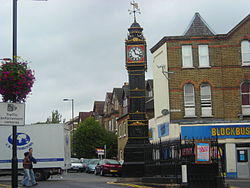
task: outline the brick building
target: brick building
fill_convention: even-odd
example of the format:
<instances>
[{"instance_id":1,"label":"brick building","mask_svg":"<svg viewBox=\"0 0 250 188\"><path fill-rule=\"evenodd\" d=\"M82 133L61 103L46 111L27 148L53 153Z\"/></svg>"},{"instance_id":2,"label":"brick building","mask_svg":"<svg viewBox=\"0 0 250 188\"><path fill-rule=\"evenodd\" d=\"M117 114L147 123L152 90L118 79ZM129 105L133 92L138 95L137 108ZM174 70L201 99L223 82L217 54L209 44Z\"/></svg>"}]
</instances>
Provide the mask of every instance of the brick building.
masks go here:
<instances>
[{"instance_id":1,"label":"brick building","mask_svg":"<svg viewBox=\"0 0 250 188\"><path fill-rule=\"evenodd\" d=\"M153 63L154 85L154 101L155 117L151 119L149 125L153 140L179 138L180 134L184 137L188 138L203 137L211 137L218 136L219 141L222 145L226 162L225 167L228 177L250 177L250 163L246 162L250 152L250 45L250 14L246 17L238 24L226 34L215 34L209 27L199 14L200 13L196 13L183 36L171 36L163 37L151 50L154 59Z\"/></svg>"}]
</instances>

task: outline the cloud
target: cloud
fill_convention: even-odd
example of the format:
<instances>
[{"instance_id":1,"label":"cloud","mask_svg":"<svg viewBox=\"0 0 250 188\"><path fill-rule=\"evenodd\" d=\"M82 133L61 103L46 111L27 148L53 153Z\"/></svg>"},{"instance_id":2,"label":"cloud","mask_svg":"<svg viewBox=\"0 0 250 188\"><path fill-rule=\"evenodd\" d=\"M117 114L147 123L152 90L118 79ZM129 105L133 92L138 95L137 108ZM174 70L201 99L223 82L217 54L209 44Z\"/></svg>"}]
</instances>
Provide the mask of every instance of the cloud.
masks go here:
<instances>
[{"instance_id":1,"label":"cloud","mask_svg":"<svg viewBox=\"0 0 250 188\"><path fill-rule=\"evenodd\" d=\"M29 0L18 0L18 55L31 62L30 67L35 70L36 80L32 93L27 100L26 109L26 123L32 123L40 121L45 121L51 114L52 110L57 110L68 120L71 116L71 106L69 102L63 102L62 98L74 98L75 102L75 116L80 111L88 111L92 110L94 100L104 100L106 92L111 91L115 87L120 87L129 79L125 67L125 39L127 35L127 30L133 21L133 16L128 14L128 9L130 9L130 1L119 0L49 0L45 2L41 2ZM250 0L242 0L234 1L222 0L218 1L214 0L167 0L138 0L139 6L141 10L141 14L137 15L137 20L144 29L144 34L147 40L148 50L154 45L164 36L178 35L182 35L194 15L195 12L199 12L213 30L217 33L226 33L246 16L249 12ZM0 57L11 57L12 51L12 2L7 0L0 0L0 42ZM152 78L152 58L150 52L148 51L148 65L149 69L146 75L147 78Z\"/></svg>"}]
</instances>

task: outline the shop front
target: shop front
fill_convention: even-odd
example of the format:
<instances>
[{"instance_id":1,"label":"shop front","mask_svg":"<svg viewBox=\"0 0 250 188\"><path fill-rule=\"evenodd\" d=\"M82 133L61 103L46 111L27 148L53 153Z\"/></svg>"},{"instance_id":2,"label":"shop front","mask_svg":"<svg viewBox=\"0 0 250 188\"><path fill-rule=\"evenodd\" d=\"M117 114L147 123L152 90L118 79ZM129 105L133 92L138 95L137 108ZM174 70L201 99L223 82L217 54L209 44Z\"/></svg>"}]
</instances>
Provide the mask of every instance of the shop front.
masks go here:
<instances>
[{"instance_id":1,"label":"shop front","mask_svg":"<svg viewBox=\"0 0 250 188\"><path fill-rule=\"evenodd\" d=\"M217 138L220 145L220 148L217 155L222 161L221 167L225 173L228 178L250 178L250 123L225 123L223 124L199 124L185 125L181 125L181 135L182 139L198 139L196 140L207 138Z\"/></svg>"}]
</instances>

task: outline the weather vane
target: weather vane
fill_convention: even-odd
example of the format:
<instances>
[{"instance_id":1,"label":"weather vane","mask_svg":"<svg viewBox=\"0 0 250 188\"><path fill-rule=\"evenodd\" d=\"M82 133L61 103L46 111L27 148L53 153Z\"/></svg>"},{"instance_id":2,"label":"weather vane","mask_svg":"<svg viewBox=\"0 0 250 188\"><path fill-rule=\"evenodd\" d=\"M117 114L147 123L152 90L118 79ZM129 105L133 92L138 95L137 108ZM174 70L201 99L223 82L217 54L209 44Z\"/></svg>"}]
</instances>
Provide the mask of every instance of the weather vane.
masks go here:
<instances>
[{"instance_id":1,"label":"weather vane","mask_svg":"<svg viewBox=\"0 0 250 188\"><path fill-rule=\"evenodd\" d=\"M131 11L130 9L128 10L130 15L131 14L133 13L134 17L134 22L136 22L136 18L135 14L137 13L141 14L140 10L138 6L138 3L135 2L135 0L132 0L134 1L130 3L132 6L133 7Z\"/></svg>"}]
</instances>

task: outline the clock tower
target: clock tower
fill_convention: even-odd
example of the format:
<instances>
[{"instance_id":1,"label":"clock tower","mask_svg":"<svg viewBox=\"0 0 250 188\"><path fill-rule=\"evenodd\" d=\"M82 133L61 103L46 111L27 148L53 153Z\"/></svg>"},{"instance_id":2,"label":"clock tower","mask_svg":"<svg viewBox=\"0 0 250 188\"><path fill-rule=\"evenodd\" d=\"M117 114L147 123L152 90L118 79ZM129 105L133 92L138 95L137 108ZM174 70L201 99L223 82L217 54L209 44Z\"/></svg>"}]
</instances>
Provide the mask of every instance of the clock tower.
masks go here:
<instances>
[{"instance_id":1,"label":"clock tower","mask_svg":"<svg viewBox=\"0 0 250 188\"><path fill-rule=\"evenodd\" d=\"M131 4L133 6L133 10L130 12L134 14L134 21L128 30L128 34L127 38L125 42L126 60L126 68L128 72L129 84L129 98L128 121L128 140L124 150L124 160L122 173L124 177L139 177L144 175L144 151L145 145L149 143L148 138L148 121L146 117L145 106L145 72L147 69L147 65L146 42L142 32L143 29L136 20L135 13L139 12L138 4L133 1Z\"/></svg>"}]
</instances>

